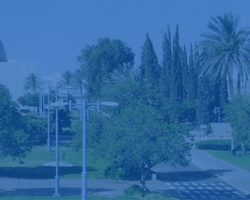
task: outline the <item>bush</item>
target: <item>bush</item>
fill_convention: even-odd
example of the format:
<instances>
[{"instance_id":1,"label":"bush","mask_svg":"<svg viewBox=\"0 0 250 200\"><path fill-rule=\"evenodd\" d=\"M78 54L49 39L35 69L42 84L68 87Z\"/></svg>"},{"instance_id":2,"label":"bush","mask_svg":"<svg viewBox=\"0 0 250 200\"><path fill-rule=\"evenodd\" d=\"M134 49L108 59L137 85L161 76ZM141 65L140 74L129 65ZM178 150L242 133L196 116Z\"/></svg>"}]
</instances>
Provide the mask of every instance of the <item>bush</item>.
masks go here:
<instances>
[{"instance_id":1,"label":"bush","mask_svg":"<svg viewBox=\"0 0 250 200\"><path fill-rule=\"evenodd\" d=\"M210 140L208 141L204 141L196 143L196 148L204 150L215 150L226 151L230 151L231 149L231 141L229 140Z\"/></svg>"},{"instance_id":2,"label":"bush","mask_svg":"<svg viewBox=\"0 0 250 200\"><path fill-rule=\"evenodd\" d=\"M46 144L47 136L47 130L46 121L45 121L42 119L34 117L28 116L27 115L25 119L26 123L26 132L30 137L30 141L32 145L42 145Z\"/></svg>"},{"instance_id":3,"label":"bush","mask_svg":"<svg viewBox=\"0 0 250 200\"><path fill-rule=\"evenodd\" d=\"M108 178L119 179L125 178L124 177L124 170L120 167L119 166L117 163L114 163L112 164L105 169L104 176Z\"/></svg>"},{"instance_id":4,"label":"bush","mask_svg":"<svg viewBox=\"0 0 250 200\"><path fill-rule=\"evenodd\" d=\"M124 191L125 195L130 196L142 196L143 194L143 188L139 185L135 185L137 184L133 185L132 186L128 188Z\"/></svg>"}]
</instances>

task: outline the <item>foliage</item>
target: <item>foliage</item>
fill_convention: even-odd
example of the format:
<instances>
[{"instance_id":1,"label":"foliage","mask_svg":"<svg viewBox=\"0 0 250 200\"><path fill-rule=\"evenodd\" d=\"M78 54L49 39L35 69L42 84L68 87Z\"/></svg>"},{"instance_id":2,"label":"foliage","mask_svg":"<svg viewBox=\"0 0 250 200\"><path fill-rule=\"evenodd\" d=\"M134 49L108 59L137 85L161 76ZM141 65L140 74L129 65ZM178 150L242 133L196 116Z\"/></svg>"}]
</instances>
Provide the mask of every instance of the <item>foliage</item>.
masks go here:
<instances>
[{"instance_id":1,"label":"foliage","mask_svg":"<svg viewBox=\"0 0 250 200\"><path fill-rule=\"evenodd\" d=\"M155 164L162 161L168 161L172 163L176 163L187 164L187 158L190 147L187 140L189 134L186 125L176 124L169 125L164 122L159 112L151 106L139 102L136 104L128 105L120 111L121 112L105 123L104 131L102 139L102 143L105 149L105 155L113 160L124 172L123 178L137 178L144 174Z\"/></svg>"},{"instance_id":2,"label":"foliage","mask_svg":"<svg viewBox=\"0 0 250 200\"><path fill-rule=\"evenodd\" d=\"M25 118L26 126L25 132L29 135L31 144L34 145L43 145L46 143L47 135L47 122L40 118L30 116L26 116Z\"/></svg>"},{"instance_id":3,"label":"foliage","mask_svg":"<svg viewBox=\"0 0 250 200\"><path fill-rule=\"evenodd\" d=\"M139 185L134 184L134 185L131 186L124 191L125 195L128 196L143 196L144 193L143 188Z\"/></svg>"},{"instance_id":4,"label":"foliage","mask_svg":"<svg viewBox=\"0 0 250 200\"><path fill-rule=\"evenodd\" d=\"M210 140L208 141L203 141L196 143L196 148L204 150L210 150L225 151L230 150L231 146L229 145L231 145L231 141L229 140Z\"/></svg>"},{"instance_id":5,"label":"foliage","mask_svg":"<svg viewBox=\"0 0 250 200\"><path fill-rule=\"evenodd\" d=\"M37 93L39 88L41 87L41 83L40 78L36 75L32 73L28 75L25 80L24 87L27 91L29 91L33 93Z\"/></svg>"},{"instance_id":6,"label":"foliage","mask_svg":"<svg viewBox=\"0 0 250 200\"><path fill-rule=\"evenodd\" d=\"M151 82L158 82L160 75L160 65L159 67L157 56L154 50L152 42L149 36L149 34L146 35L146 41L145 39L144 45L142 49L141 63L140 68L140 78L143 80L147 80Z\"/></svg>"},{"instance_id":7,"label":"foliage","mask_svg":"<svg viewBox=\"0 0 250 200\"><path fill-rule=\"evenodd\" d=\"M24 131L25 127L25 123L23 118L21 114L18 112L16 104L12 101L10 94L8 90L5 86L1 85L0 86L0 97L1 95L0 102L0 130L1 128L0 135L0 154L4 156L11 156L12 158L24 156L26 151L30 150L31 146L29 139L29 135L25 132Z\"/></svg>"},{"instance_id":8,"label":"foliage","mask_svg":"<svg viewBox=\"0 0 250 200\"><path fill-rule=\"evenodd\" d=\"M133 65L134 61L134 54L130 48L124 43L120 40L113 40L106 38L101 38L96 45L88 46L82 50L81 56L80 54L79 59L83 76L87 82L88 92L93 96L99 96L100 89L102 88L102 84L105 78L112 72L116 69L125 64Z\"/></svg>"},{"instance_id":9,"label":"foliage","mask_svg":"<svg viewBox=\"0 0 250 200\"><path fill-rule=\"evenodd\" d=\"M239 22L239 18L234 16L231 14L223 14L225 15L213 17L209 22L208 25L209 32L202 34L203 39L200 44L201 50L200 63L202 67L201 73L207 75L214 79L222 78L226 77L229 85L230 96L234 96L234 91L233 74L236 74L237 80L237 90L239 94L243 85L244 81L248 80L250 55L250 31L247 29L239 29L238 26Z\"/></svg>"},{"instance_id":10,"label":"foliage","mask_svg":"<svg viewBox=\"0 0 250 200\"><path fill-rule=\"evenodd\" d=\"M39 104L39 97L38 93L28 93L24 94L25 95L19 97L18 100L19 103L24 106L37 107Z\"/></svg>"},{"instance_id":11,"label":"foliage","mask_svg":"<svg viewBox=\"0 0 250 200\"><path fill-rule=\"evenodd\" d=\"M226 108L225 113L226 111L226 120L231 123L231 124L233 131L233 136L236 140L236 142L240 143L244 149L244 147L244 146L250 144L250 123L249 125L250 117L250 97L248 96L237 96L232 99L229 104ZM243 148L242 150L245 151Z\"/></svg>"},{"instance_id":12,"label":"foliage","mask_svg":"<svg viewBox=\"0 0 250 200\"><path fill-rule=\"evenodd\" d=\"M64 129L65 128L69 128L71 125L71 118L70 113L68 107L66 107L64 108L58 109L58 130L60 134L63 134L65 132ZM56 116L56 112L54 109L51 114L51 120L52 124L55 124Z\"/></svg>"}]
</instances>

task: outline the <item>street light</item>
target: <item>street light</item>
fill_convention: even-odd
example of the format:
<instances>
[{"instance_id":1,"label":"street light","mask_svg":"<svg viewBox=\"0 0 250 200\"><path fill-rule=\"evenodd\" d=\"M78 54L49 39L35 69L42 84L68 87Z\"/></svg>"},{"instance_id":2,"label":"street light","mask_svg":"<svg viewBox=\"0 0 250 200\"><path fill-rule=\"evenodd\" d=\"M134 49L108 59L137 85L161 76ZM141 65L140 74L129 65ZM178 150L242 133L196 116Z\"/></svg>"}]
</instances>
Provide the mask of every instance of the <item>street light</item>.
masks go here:
<instances>
[{"instance_id":1,"label":"street light","mask_svg":"<svg viewBox=\"0 0 250 200\"><path fill-rule=\"evenodd\" d=\"M49 82L48 89L48 97L47 102L48 100L47 104L48 102L47 111L47 146L49 151L51 150L50 139L50 84Z\"/></svg>"},{"instance_id":2,"label":"street light","mask_svg":"<svg viewBox=\"0 0 250 200\"><path fill-rule=\"evenodd\" d=\"M58 86L56 86L56 106L55 104L56 112L56 123L55 121L56 125L56 164L55 181L55 192L54 196L56 197L60 197L59 190L59 145L58 138L59 140L58 135L58 110L59 106L58 97Z\"/></svg>"},{"instance_id":3,"label":"street light","mask_svg":"<svg viewBox=\"0 0 250 200\"><path fill-rule=\"evenodd\" d=\"M97 112L100 112L100 106L109 106L114 107L118 106L118 102L109 102L103 101L105 102L100 102L99 100L95 103L88 103L87 100L86 96L86 92L85 91L85 95L75 96L73 97L80 97L81 101L80 103L73 103L70 101L66 102L68 103L60 102L59 103L58 97L60 96L58 93L58 88L57 86L56 97L56 102L55 106L56 110L56 166L55 187L55 192L54 196L60 196L59 191L59 175L58 171L59 167L59 155L58 134L58 107L68 105L70 111L72 106L80 106L82 123L82 200L87 200L87 141L87 113L89 106L93 107L94 106L97 110ZM68 96L69 94L69 90L73 88L69 86L67 87L68 91ZM65 95L61 95L61 97L65 97Z\"/></svg>"},{"instance_id":4,"label":"street light","mask_svg":"<svg viewBox=\"0 0 250 200\"><path fill-rule=\"evenodd\" d=\"M97 110L97 112L100 112L100 105L107 106L115 107L119 105L117 102L100 102L98 99L97 103L87 103L86 97L83 97L82 104L82 144L82 200L87 200L87 160L87 141L86 143L87 135L86 127L87 125L87 112L88 106L95 106Z\"/></svg>"}]
</instances>

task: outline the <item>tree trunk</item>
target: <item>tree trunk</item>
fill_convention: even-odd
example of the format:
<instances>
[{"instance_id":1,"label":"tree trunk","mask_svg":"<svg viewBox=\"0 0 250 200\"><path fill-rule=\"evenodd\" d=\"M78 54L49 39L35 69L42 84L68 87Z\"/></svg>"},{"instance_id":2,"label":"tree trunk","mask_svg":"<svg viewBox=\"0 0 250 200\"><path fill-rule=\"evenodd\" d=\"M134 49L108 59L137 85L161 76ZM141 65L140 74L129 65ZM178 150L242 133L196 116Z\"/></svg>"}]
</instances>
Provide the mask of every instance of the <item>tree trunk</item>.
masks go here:
<instances>
[{"instance_id":1,"label":"tree trunk","mask_svg":"<svg viewBox=\"0 0 250 200\"><path fill-rule=\"evenodd\" d=\"M246 150L244 142L241 142L241 150L242 154L245 154L246 152Z\"/></svg>"},{"instance_id":2,"label":"tree trunk","mask_svg":"<svg viewBox=\"0 0 250 200\"><path fill-rule=\"evenodd\" d=\"M146 189L146 185L145 176L144 172L142 172L141 176L141 180L140 183L141 181L142 191L143 189L142 193L142 197L145 197Z\"/></svg>"},{"instance_id":3,"label":"tree trunk","mask_svg":"<svg viewBox=\"0 0 250 200\"><path fill-rule=\"evenodd\" d=\"M231 152L234 156L236 154L235 147L235 142L232 134L231 143Z\"/></svg>"},{"instance_id":4,"label":"tree trunk","mask_svg":"<svg viewBox=\"0 0 250 200\"><path fill-rule=\"evenodd\" d=\"M234 94L233 80L231 75L229 74L227 74L227 80L226 78L227 82L228 96L228 97L229 102L232 98ZM231 135L231 152L234 156L236 152L235 151L235 143L233 133Z\"/></svg>"}]
</instances>

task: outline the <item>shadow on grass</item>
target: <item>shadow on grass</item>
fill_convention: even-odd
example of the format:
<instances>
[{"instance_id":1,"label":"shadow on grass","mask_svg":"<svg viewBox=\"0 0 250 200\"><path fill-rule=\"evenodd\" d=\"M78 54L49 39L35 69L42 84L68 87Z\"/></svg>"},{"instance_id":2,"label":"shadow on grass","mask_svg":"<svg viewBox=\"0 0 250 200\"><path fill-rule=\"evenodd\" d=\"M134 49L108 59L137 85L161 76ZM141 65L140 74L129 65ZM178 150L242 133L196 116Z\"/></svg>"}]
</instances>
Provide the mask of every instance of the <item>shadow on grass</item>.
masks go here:
<instances>
[{"instance_id":1,"label":"shadow on grass","mask_svg":"<svg viewBox=\"0 0 250 200\"><path fill-rule=\"evenodd\" d=\"M41 188L43 189L38 188L40 189L18 189L11 191L0 191L0 197L14 196L53 196L54 192L54 189L52 188ZM63 196L73 196L80 195L81 193L81 189L80 187L78 188L60 188L59 193ZM92 188L94 189L89 189L87 193L92 194L100 192L104 192L113 191L111 190L99 188Z\"/></svg>"},{"instance_id":2,"label":"shadow on grass","mask_svg":"<svg viewBox=\"0 0 250 200\"><path fill-rule=\"evenodd\" d=\"M207 170L205 171L186 171L176 172L162 173L158 173L157 176L158 180L170 182L187 181L201 181L207 179L216 178L221 175L222 175L230 170Z\"/></svg>"},{"instance_id":3,"label":"shadow on grass","mask_svg":"<svg viewBox=\"0 0 250 200\"><path fill-rule=\"evenodd\" d=\"M23 167L1 167L0 170L0 177L18 178L31 179L53 179L55 176L55 167L47 167L42 166L38 167L31 168ZM82 167L77 166L73 166L71 167L61 167L59 168L59 172L60 176L68 175L73 174L81 174L82 170ZM89 167L88 167L87 171L96 171L96 169Z\"/></svg>"}]
</instances>

